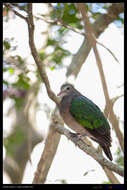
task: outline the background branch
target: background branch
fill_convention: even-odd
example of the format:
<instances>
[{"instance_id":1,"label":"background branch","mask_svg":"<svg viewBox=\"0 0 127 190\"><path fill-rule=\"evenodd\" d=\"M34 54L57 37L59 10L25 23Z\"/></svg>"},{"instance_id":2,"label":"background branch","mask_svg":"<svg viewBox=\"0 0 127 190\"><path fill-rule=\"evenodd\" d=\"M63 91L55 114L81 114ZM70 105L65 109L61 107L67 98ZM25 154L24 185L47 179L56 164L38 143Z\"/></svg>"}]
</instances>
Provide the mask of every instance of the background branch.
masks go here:
<instances>
[{"instance_id":1,"label":"background branch","mask_svg":"<svg viewBox=\"0 0 127 190\"><path fill-rule=\"evenodd\" d=\"M112 124L114 123L115 125L112 125L114 128L119 141L119 143L121 147L122 150L124 150L123 142L124 142L123 136L120 130L118 130L119 126L118 127L118 122L113 111L113 107L111 107L111 101L109 95L107 86L103 69L101 60L96 46L96 42L93 36L93 32L92 27L89 22L89 20L87 16L87 10L85 4L81 3L77 3L77 6L80 12L81 12L85 27L86 30L86 34L88 38L89 42L93 48L95 55L96 61L98 68L101 80L104 93L106 102L106 108L104 112L106 117L108 118L109 115L109 120ZM117 130L116 128L116 123L117 125ZM111 114L112 112L112 116L111 118Z\"/></svg>"},{"instance_id":2,"label":"background branch","mask_svg":"<svg viewBox=\"0 0 127 190\"><path fill-rule=\"evenodd\" d=\"M49 169L51 165L56 152L57 148L58 147L61 135L60 134L56 132L54 127L55 127L53 122L51 120L50 128L45 144L44 151L43 151L39 162L37 168L34 178L32 183L35 184L43 184L45 182Z\"/></svg>"},{"instance_id":3,"label":"background branch","mask_svg":"<svg viewBox=\"0 0 127 190\"><path fill-rule=\"evenodd\" d=\"M72 30L72 31L84 36L86 35L84 34L86 33L82 32L76 28L70 26L63 23L62 21L58 20L50 20L41 16L42 17L34 16L34 18L39 19L45 21L45 22L50 24L62 26L70 30Z\"/></svg>"},{"instance_id":4,"label":"background branch","mask_svg":"<svg viewBox=\"0 0 127 190\"><path fill-rule=\"evenodd\" d=\"M59 123L54 122L54 120L52 117L49 132L49 133L47 137L44 150L42 154L41 159L38 165L38 168L34 178L33 183L44 183L53 159L58 145L59 143L60 137L61 135L54 131L53 127L56 127L57 131L58 131L66 136L64 133L60 132L61 129L59 128L61 127L63 128L62 120L60 119ZM28 7L28 19L26 20L28 25L29 35L29 43L33 57L40 73L40 75L44 82L48 93L48 96L58 105L59 102L56 96L55 95L52 91L50 87L49 81L47 76L46 73L43 63L42 64L39 57L34 42L34 26L32 10L32 4L29 4ZM76 62L76 66L75 70L71 63L70 67L69 75L67 72L67 76L68 76L75 72L77 77L77 75L80 70L81 63L84 59L84 55L86 58L88 54L85 54L83 50L87 43L89 51L91 48L91 44L89 44L89 40L87 40L84 47L84 43L81 47L83 55L82 55L81 59L78 59L78 66ZM115 167L114 164L112 167L109 163L108 167L114 171L114 170L122 175L123 175L123 169ZM105 162L104 160L104 164L102 160L101 164L105 166ZM83 145L79 143L79 148L81 145L81 147L85 145ZM97 156L98 158L98 152L97 155L93 155L96 157ZM101 31L100 34L103 30L101 27ZM58 114L55 116L57 119ZM77 139L76 141L74 140L77 145ZM86 147L82 149L87 149ZM89 153L89 148L88 150L88 155ZM116 17L112 17L110 18L114 18ZM62 23L58 23L56 24L60 24ZM94 152L95 153L96 153L95 149ZM19 15L18 15L18 16L22 17ZM100 30L100 28L97 29ZM74 66L74 61L73 64Z\"/></svg>"},{"instance_id":5,"label":"background branch","mask_svg":"<svg viewBox=\"0 0 127 190\"><path fill-rule=\"evenodd\" d=\"M6 7L14 12L15 14L16 15L23 19L23 20L27 21L27 18L15 10L13 9L11 5L7 3L3 3L5 7Z\"/></svg>"},{"instance_id":6,"label":"background branch","mask_svg":"<svg viewBox=\"0 0 127 190\"><path fill-rule=\"evenodd\" d=\"M117 18L120 13L124 11L124 3L114 3L107 9L107 13L102 15L98 16L97 20L92 24L91 23L93 31L96 38L98 38L104 31L108 26L111 23ZM68 70L66 74L67 77L72 74L72 76L73 74L76 78L81 68L88 56L91 49L91 45L89 41L84 39L84 40L81 46L78 51L73 57L71 63L68 68ZM110 16L111 14L112 16L112 17ZM78 66L77 65L78 62ZM78 69L76 68L78 67Z\"/></svg>"},{"instance_id":7,"label":"background branch","mask_svg":"<svg viewBox=\"0 0 127 190\"><path fill-rule=\"evenodd\" d=\"M43 16L40 17L34 16L34 18L39 19L45 21L45 22L50 24L57 25L64 27L70 30L83 36L87 38L86 34L85 33L81 31L76 28L72 27L69 25L64 24L61 20L57 20L53 21L55 20L50 20L46 18L41 17ZM113 56L115 60L119 63L118 59L116 57L112 51L110 49L100 42L94 37L94 39L96 42L98 44L104 48Z\"/></svg>"},{"instance_id":8,"label":"background branch","mask_svg":"<svg viewBox=\"0 0 127 190\"><path fill-rule=\"evenodd\" d=\"M105 172L108 178L112 184L120 184L120 182L119 181L111 170L107 169L107 167L103 167L103 169Z\"/></svg>"},{"instance_id":9,"label":"background branch","mask_svg":"<svg viewBox=\"0 0 127 190\"><path fill-rule=\"evenodd\" d=\"M50 167L51 165L56 151L60 140L60 134L56 133L51 127L53 124L51 120L51 123L49 127L49 131L45 144L44 150L42 154L41 158L38 164L37 170L35 174L35 176L32 183L34 184L43 183L44 183ZM29 38L29 43L31 50L32 54L36 64L37 64L40 75L45 84L48 94L49 97L58 105L59 102L56 96L52 91L50 87L50 84L43 64L41 64L41 62L34 44L34 28L32 10L32 4L28 4L28 19L27 24L28 22Z\"/></svg>"},{"instance_id":10,"label":"background branch","mask_svg":"<svg viewBox=\"0 0 127 190\"><path fill-rule=\"evenodd\" d=\"M89 22L89 20L87 16L87 10L85 4L81 3L77 3L77 6L80 12L81 12L85 27L87 38L90 44L94 51L97 65L99 70L100 75L103 89L105 97L107 108L108 106L107 112L105 112L105 116L108 117L108 114L109 116L111 112L115 115L113 111L113 105L111 108L111 101L109 96L106 82L100 57L96 46L96 42L92 28L92 27ZM114 117L110 117L110 122L114 124L115 131L117 136L122 149L123 151L123 138L122 134L119 129L118 124L118 120ZM104 170L106 174L109 178L112 183L116 183L119 184L119 182L112 172L105 167L103 167ZM115 122L115 123L112 122L116 121ZM117 122L117 126L116 124Z\"/></svg>"},{"instance_id":11,"label":"background branch","mask_svg":"<svg viewBox=\"0 0 127 190\"><path fill-rule=\"evenodd\" d=\"M38 165L38 169L33 180L33 183L41 183L45 181L47 175L52 162L60 140L61 135L55 131L50 127L52 124L52 119L49 128L49 133L46 139L44 150L42 154L41 159ZM43 82L45 83L46 89L49 97L57 104L59 103L58 99L51 89L47 74L46 73L44 65L41 61L35 46L34 41L34 24L32 10L32 3L28 3L27 7L28 9L28 17L24 20L27 22L28 26L29 44L31 51L32 55L34 59ZM23 19L24 19L20 13L18 15L14 10L14 9L9 6L8 8L9 8L18 16ZM38 170L44 171L43 172L40 179L38 174ZM9 172L10 170L10 169L7 165ZM21 178L18 180L21 181ZM56 111L58 112L57 108ZM6 4L5 5L7 8ZM50 150L52 151L49 151Z\"/></svg>"}]
</instances>

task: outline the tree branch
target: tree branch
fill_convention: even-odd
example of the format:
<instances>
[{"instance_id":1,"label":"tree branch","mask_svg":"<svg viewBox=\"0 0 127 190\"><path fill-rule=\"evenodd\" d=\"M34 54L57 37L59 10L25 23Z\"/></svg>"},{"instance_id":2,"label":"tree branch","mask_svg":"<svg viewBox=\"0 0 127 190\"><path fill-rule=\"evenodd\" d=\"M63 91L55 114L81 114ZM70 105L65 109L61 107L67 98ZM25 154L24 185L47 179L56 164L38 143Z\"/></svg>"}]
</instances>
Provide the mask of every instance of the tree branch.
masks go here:
<instances>
[{"instance_id":1,"label":"tree branch","mask_svg":"<svg viewBox=\"0 0 127 190\"><path fill-rule=\"evenodd\" d=\"M44 184L45 181L49 170L51 165L56 152L57 148L58 147L61 135L56 132L54 128L54 123L51 122L50 127L49 125L50 129L46 140L45 146L43 151L39 162L37 168L32 184Z\"/></svg>"},{"instance_id":2,"label":"tree branch","mask_svg":"<svg viewBox=\"0 0 127 190\"><path fill-rule=\"evenodd\" d=\"M40 75L42 79L45 84L48 95L58 106L59 102L58 99L52 90L51 91L50 85L47 74L46 73L44 65L42 64L39 56L34 43L34 24L33 20L32 7L32 3L28 3L28 16L27 21L28 27L29 39L29 43L31 51L32 54L36 64L40 73Z\"/></svg>"},{"instance_id":3,"label":"tree branch","mask_svg":"<svg viewBox=\"0 0 127 190\"><path fill-rule=\"evenodd\" d=\"M34 16L34 18L42 20L46 22L47 23L51 24L55 24L66 28L70 30L83 36L87 38L86 34L83 32L82 32L76 28L70 26L65 24L61 21L59 20L54 20L56 21L52 20L49 20L48 18L48 20L42 17L43 16L40 17ZM113 56L115 60L119 63L118 59L116 57L112 51L110 49L100 42L94 37L95 40L97 44L98 44L104 48Z\"/></svg>"},{"instance_id":4,"label":"tree branch","mask_svg":"<svg viewBox=\"0 0 127 190\"><path fill-rule=\"evenodd\" d=\"M108 105L107 103L104 110L104 113L109 113L109 117L108 118L114 129L120 145L121 149L123 152L124 154L124 140L123 135L119 127L119 121L116 115L113 110L113 108L114 102L110 101Z\"/></svg>"},{"instance_id":5,"label":"tree branch","mask_svg":"<svg viewBox=\"0 0 127 190\"><path fill-rule=\"evenodd\" d=\"M118 16L121 12L124 12L124 3L114 3L107 9L107 13L102 15L98 16L97 20L92 24L92 28L95 36L96 36L96 38L107 28L109 24L113 22ZM78 74L81 68L88 56L91 49L91 45L88 40L85 40L85 38L81 46L78 51L73 57L71 63L68 68L68 70L66 76L73 75L76 77ZM78 64L78 69L76 69L77 67L77 62ZM112 17L110 16L112 13Z\"/></svg>"},{"instance_id":6,"label":"tree branch","mask_svg":"<svg viewBox=\"0 0 127 190\"><path fill-rule=\"evenodd\" d=\"M26 21L28 25L29 41L29 43L32 55L34 59L40 73L40 75L42 79L45 84L47 92L50 98L58 105L59 102L57 97L56 96L52 91L50 87L50 86L47 74L46 75L45 69L43 64L41 64L41 60L40 59L34 43L34 24L32 10L32 3L28 3L28 17L25 17L13 9L10 5L11 4L8 4L4 3L5 6L10 9L18 16Z\"/></svg>"},{"instance_id":7,"label":"tree branch","mask_svg":"<svg viewBox=\"0 0 127 190\"><path fill-rule=\"evenodd\" d=\"M109 180L112 184L120 184L119 180L117 178L111 170L107 169L107 167L103 167L104 170Z\"/></svg>"},{"instance_id":8,"label":"tree branch","mask_svg":"<svg viewBox=\"0 0 127 190\"><path fill-rule=\"evenodd\" d=\"M87 16L87 10L85 4L81 3L77 3L77 6L79 10L81 13L84 23L87 37L90 44L94 51L97 65L99 70L100 75L103 89L105 97L106 103L106 104L108 108L109 109L105 110L106 117L108 117L109 114L110 119L109 119L112 124L115 121L115 124L116 124L117 121L117 124L118 124L117 120L115 117L111 118L111 112L113 115L113 106L112 108L111 104L112 103L109 97L107 86L105 79L104 73L101 61L96 45L96 40L95 40L93 31L91 26L89 22L89 20ZM118 133L119 129L118 125L116 125L118 126L114 125L113 126L114 128L118 138L120 144L123 151L123 137L120 131L120 136ZM113 121L113 118L116 119L114 120ZM107 171L106 172L107 174Z\"/></svg>"},{"instance_id":9,"label":"tree branch","mask_svg":"<svg viewBox=\"0 0 127 190\"><path fill-rule=\"evenodd\" d=\"M120 64L118 60L112 51L107 47L103 44L97 40L96 39L96 43L100 45L108 51L109 51L109 53L113 56L116 61L116 62Z\"/></svg>"},{"instance_id":10,"label":"tree branch","mask_svg":"<svg viewBox=\"0 0 127 190\"><path fill-rule=\"evenodd\" d=\"M26 22L27 19L28 18L24 16L12 8L10 4L8 3L3 3L5 7L6 7L14 12L15 14L16 15L25 20Z\"/></svg>"},{"instance_id":11,"label":"tree branch","mask_svg":"<svg viewBox=\"0 0 127 190\"><path fill-rule=\"evenodd\" d=\"M81 3L77 3L77 6L82 15L82 16L84 23L85 28L87 37L89 42L93 48L95 55L96 61L99 71L100 75L103 88L106 101L108 102L109 100L109 94L107 88L107 86L105 78L103 69L101 61L96 45L96 40L95 40L91 25L90 26L89 20L86 14L86 9L87 11L85 4Z\"/></svg>"},{"instance_id":12,"label":"tree branch","mask_svg":"<svg viewBox=\"0 0 127 190\"><path fill-rule=\"evenodd\" d=\"M77 6L80 11L81 12L85 27L86 31L86 35L87 35L89 42L94 51L97 65L99 70L99 72L101 79L103 89L105 97L106 103L106 108L107 108L109 109L105 109L105 116L108 117L108 114L111 120L109 121L112 123L116 120L112 121L114 120L110 117L110 113L113 113L112 106L111 108L111 103L112 103L110 99L107 86L104 73L100 57L96 46L96 42L93 36L94 35L93 32L92 28L89 22L89 20L86 13L87 12L86 9L87 11L85 4L81 3L77 3ZM121 133L120 133L121 135L119 139L118 129L117 131L116 129L116 134L118 138L120 146L121 144L122 146L121 145L122 151L124 147L123 144L123 137ZM116 126L113 125L114 129L115 129ZM122 143L121 141L122 139ZM115 120L115 117L114 118Z\"/></svg>"},{"instance_id":13,"label":"tree branch","mask_svg":"<svg viewBox=\"0 0 127 190\"><path fill-rule=\"evenodd\" d=\"M105 173L107 176L109 180L112 184L120 184L119 180L117 178L114 174L113 171L109 170L108 168L104 166L105 167L102 167L105 172ZM97 150L98 151L102 154L102 149L99 144Z\"/></svg>"},{"instance_id":14,"label":"tree branch","mask_svg":"<svg viewBox=\"0 0 127 190\"><path fill-rule=\"evenodd\" d=\"M32 54L36 63L41 76L46 86L47 91L49 96L52 100L56 102L57 106L59 102L57 98L53 92L51 91L50 86L47 75L46 74L45 69L43 65L41 66L40 64L41 62L34 44L34 40L33 36L34 32L34 27L32 11L32 4L29 4L28 7L28 19L27 19L29 34L29 42ZM98 160L98 162L105 166L107 163L110 166L108 167L114 171L114 169L116 173L118 173L123 176L123 169L120 168L116 165L111 165L109 163L111 162L108 161L105 159L103 164L103 156L102 159ZM50 143L49 146L50 147L46 146L47 148L45 149L47 153L44 153L44 151L42 157L42 161L44 157L43 156L47 154L48 157L48 152L48 151L52 145ZM46 177L47 174L46 174L48 170L45 173L43 171L41 176L41 177L44 177L44 181L43 182L45 181ZM50 158L50 162L45 165L48 165L48 169L49 169L50 165L51 165L54 154L53 155L51 160ZM37 172L33 182L36 182L36 176L39 178L38 174L40 175L40 172L38 173L39 169ZM82 149L85 149L88 154L93 154L93 152L89 153L89 148L87 151L87 147L86 147ZM44 164L44 162L42 163L40 159L41 164L39 168L39 164L38 166L38 170L41 166L42 168ZM59 139L57 143L56 142L56 146L53 150L53 151L57 149L56 148L59 142ZM48 135L48 138L46 140L50 141L51 135ZM94 151L96 159L98 159L96 153L97 155L96 151ZM82 142L80 142L78 146L81 147L82 147ZM57 133L54 133L55 135L53 139L55 139ZM75 143L77 144L77 139L74 139ZM58 128L57 130L60 132ZM60 124L57 123L59 126ZM54 143L53 140L52 143ZM66 136L64 133L63 134ZM44 173L44 176L42 176L43 175ZM56 125L56 123L54 124ZM49 132L51 132L50 130ZM46 159L45 160L46 162Z\"/></svg>"},{"instance_id":15,"label":"tree branch","mask_svg":"<svg viewBox=\"0 0 127 190\"><path fill-rule=\"evenodd\" d=\"M49 127L49 132L48 136L46 140L44 151L43 151L41 159L38 165L38 169L36 173L34 178L33 183L41 183L45 181L47 174L53 159L59 143L61 135L55 132ZM56 104L57 105L59 104L59 100L58 99L51 89L47 74L46 73L44 65L42 64L39 56L34 43L34 26L32 10L32 4L30 3L27 5L28 9L28 17L24 20L26 21L28 25L29 43L29 44L31 51L33 57L40 73L40 75L42 79L45 84L48 95ZM38 171L41 171L39 170L43 171L41 176L39 178L38 176ZM24 19L23 17L17 14L19 16L23 19ZM50 126L52 125L52 121L51 120L51 124ZM12 10L13 12L13 9ZM15 11L14 12L15 14Z\"/></svg>"},{"instance_id":16,"label":"tree branch","mask_svg":"<svg viewBox=\"0 0 127 190\"><path fill-rule=\"evenodd\" d=\"M120 95L115 97L111 99L111 100L113 104L114 106L114 104L117 100L123 96L125 95L122 94Z\"/></svg>"},{"instance_id":17,"label":"tree branch","mask_svg":"<svg viewBox=\"0 0 127 190\"><path fill-rule=\"evenodd\" d=\"M69 139L82 150L86 153L92 157L103 167L105 166L106 167L110 170L113 171L118 174L122 176L124 176L124 169L118 166L118 165L111 162L104 158L102 154L98 152L92 147L86 144L83 140L79 139L75 138L77 137L72 137L72 135L71 135L69 130L62 126L58 123L57 124L57 120L55 118L54 123L57 125L54 125L56 130L61 134L63 134Z\"/></svg>"},{"instance_id":18,"label":"tree branch","mask_svg":"<svg viewBox=\"0 0 127 190\"><path fill-rule=\"evenodd\" d=\"M81 30L75 29L77 28L72 27L69 25L64 24L62 21L58 20L53 20L45 19L45 18L41 16L41 17L34 16L34 18L42 20L46 22L46 23L58 25L66 28L73 31L74 32L75 32L81 35L85 36L85 33L80 31Z\"/></svg>"},{"instance_id":19,"label":"tree branch","mask_svg":"<svg viewBox=\"0 0 127 190\"><path fill-rule=\"evenodd\" d=\"M121 170L121 168L118 168L118 166L117 165L115 165L115 168L114 165L113 166L112 165L110 166L110 164L109 165L107 165L105 163L108 163L104 161L104 163L101 162L99 159L98 161L103 167L105 166L110 169L112 168L112 171L114 171L115 170L115 172L118 172L120 175L123 175L123 169ZM97 158L95 158L96 156L94 157L92 154L92 157L95 158L97 160ZM43 166L44 164L41 164L40 166ZM91 150L89 154L91 154ZM80 148L82 147L79 145ZM76 142L77 142L77 139L76 139ZM38 168L39 168L39 165L38 165ZM63 129L63 127L61 129ZM60 125L60 124L57 124ZM64 133L65 136L65 133ZM41 163L41 160L40 160ZM108 161L110 163L110 162ZM57 129L58 130L58 129ZM88 152L87 152L88 153ZM44 155L44 154L43 154ZM112 163L111 163L112 164ZM119 169L120 169L120 170ZM40 173L40 172L39 173ZM34 181L33 182L34 182Z\"/></svg>"}]
</instances>

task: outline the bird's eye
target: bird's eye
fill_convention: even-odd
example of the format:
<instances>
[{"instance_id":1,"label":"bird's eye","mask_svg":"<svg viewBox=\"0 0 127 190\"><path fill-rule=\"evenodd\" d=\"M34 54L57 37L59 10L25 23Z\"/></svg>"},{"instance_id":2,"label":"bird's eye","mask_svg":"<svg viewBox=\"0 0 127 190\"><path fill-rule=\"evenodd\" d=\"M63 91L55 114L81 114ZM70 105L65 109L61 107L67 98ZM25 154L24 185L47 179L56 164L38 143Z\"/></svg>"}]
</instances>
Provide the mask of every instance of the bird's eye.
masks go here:
<instances>
[{"instance_id":1,"label":"bird's eye","mask_svg":"<svg viewBox=\"0 0 127 190\"><path fill-rule=\"evenodd\" d=\"M67 87L67 90L70 90L70 87Z\"/></svg>"}]
</instances>

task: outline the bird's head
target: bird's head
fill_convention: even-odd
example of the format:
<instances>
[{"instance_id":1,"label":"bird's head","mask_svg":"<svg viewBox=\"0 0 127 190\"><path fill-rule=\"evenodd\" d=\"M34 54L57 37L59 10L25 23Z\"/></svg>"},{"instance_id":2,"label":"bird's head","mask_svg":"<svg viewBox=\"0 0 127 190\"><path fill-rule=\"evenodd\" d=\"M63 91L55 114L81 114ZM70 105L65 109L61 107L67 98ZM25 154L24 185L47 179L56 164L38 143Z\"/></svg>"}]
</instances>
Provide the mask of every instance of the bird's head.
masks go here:
<instances>
[{"instance_id":1,"label":"bird's head","mask_svg":"<svg viewBox=\"0 0 127 190\"><path fill-rule=\"evenodd\" d=\"M59 93L56 95L62 98L67 95L71 94L74 90L74 86L72 84L66 83L61 86L61 90L60 93Z\"/></svg>"}]
</instances>

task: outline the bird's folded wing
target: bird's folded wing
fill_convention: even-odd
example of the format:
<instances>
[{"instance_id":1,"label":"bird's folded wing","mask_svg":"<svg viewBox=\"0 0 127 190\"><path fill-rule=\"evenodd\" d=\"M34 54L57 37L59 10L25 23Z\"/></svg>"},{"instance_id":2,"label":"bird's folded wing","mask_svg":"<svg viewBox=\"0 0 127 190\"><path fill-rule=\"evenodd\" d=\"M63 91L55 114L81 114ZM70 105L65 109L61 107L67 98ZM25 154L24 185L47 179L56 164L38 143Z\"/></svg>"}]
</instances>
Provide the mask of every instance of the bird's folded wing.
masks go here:
<instances>
[{"instance_id":1,"label":"bird's folded wing","mask_svg":"<svg viewBox=\"0 0 127 190\"><path fill-rule=\"evenodd\" d=\"M84 96L79 96L75 98L72 101L70 108L70 112L73 116L77 122L78 122L84 127L88 129L94 130L94 129L98 130L96 129L100 130L101 135L102 134L106 132L105 129L106 127L109 131L110 127L107 120L104 116L99 107L90 100Z\"/></svg>"}]
</instances>

